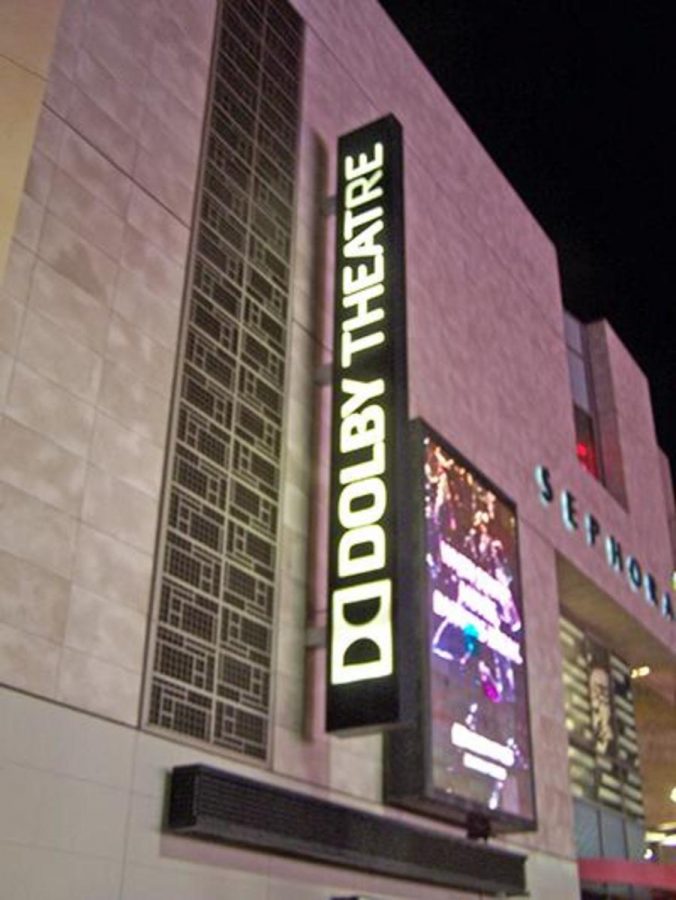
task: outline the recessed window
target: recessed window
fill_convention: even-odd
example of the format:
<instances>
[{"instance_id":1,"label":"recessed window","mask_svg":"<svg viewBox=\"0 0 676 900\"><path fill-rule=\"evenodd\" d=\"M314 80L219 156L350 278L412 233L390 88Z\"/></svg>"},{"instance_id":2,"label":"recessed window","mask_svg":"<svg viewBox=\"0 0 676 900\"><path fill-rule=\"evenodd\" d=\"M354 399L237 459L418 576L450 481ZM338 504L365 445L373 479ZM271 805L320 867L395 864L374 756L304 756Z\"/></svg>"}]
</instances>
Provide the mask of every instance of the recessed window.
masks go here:
<instances>
[{"instance_id":1,"label":"recessed window","mask_svg":"<svg viewBox=\"0 0 676 900\"><path fill-rule=\"evenodd\" d=\"M604 480L602 470L594 403L593 388L584 333L584 326L566 312L564 318L567 355L574 416L575 434L575 451L580 464L591 474L600 481Z\"/></svg>"},{"instance_id":2,"label":"recessed window","mask_svg":"<svg viewBox=\"0 0 676 900\"><path fill-rule=\"evenodd\" d=\"M593 417L578 406L574 404L575 439L576 443L576 455L582 466L596 478L601 480Z\"/></svg>"}]
</instances>

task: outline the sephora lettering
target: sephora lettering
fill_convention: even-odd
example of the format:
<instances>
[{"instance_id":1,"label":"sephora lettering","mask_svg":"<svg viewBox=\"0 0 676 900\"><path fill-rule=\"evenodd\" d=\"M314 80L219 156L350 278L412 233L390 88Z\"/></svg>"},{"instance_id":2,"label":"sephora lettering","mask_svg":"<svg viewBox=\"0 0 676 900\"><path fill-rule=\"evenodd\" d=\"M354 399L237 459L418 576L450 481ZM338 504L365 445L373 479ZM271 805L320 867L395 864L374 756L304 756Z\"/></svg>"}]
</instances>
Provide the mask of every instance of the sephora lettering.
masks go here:
<instances>
[{"instance_id":1,"label":"sephora lettering","mask_svg":"<svg viewBox=\"0 0 676 900\"><path fill-rule=\"evenodd\" d=\"M673 603L670 594L665 590L659 593L655 577L644 569L636 557L624 553L621 544L614 535L604 533L601 524L593 514L579 511L576 497L569 490L562 490L559 495L561 514L564 525L569 531L579 531L584 537L586 544L591 548L602 545L608 566L619 574L625 576L632 590L643 593L645 601L656 608L666 619L674 621ZM535 468L535 479L543 505L548 506L554 501L555 495L550 472L544 465Z\"/></svg>"}]
</instances>

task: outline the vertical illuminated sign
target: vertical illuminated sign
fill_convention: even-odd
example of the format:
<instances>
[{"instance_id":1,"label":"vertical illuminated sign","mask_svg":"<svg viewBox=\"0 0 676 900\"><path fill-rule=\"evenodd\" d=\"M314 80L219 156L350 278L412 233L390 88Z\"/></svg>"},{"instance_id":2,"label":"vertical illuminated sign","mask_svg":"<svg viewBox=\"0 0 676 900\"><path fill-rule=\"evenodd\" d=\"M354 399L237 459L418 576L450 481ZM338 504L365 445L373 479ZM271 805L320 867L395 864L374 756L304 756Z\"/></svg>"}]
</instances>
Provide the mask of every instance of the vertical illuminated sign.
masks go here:
<instances>
[{"instance_id":1,"label":"vertical illuminated sign","mask_svg":"<svg viewBox=\"0 0 676 900\"><path fill-rule=\"evenodd\" d=\"M404 245L401 127L391 115L341 137L338 146L338 159L330 529L327 730L352 731L399 723L402 713L397 628L402 587L401 557L396 548L405 528L402 483L406 467L407 423Z\"/></svg>"}]
</instances>

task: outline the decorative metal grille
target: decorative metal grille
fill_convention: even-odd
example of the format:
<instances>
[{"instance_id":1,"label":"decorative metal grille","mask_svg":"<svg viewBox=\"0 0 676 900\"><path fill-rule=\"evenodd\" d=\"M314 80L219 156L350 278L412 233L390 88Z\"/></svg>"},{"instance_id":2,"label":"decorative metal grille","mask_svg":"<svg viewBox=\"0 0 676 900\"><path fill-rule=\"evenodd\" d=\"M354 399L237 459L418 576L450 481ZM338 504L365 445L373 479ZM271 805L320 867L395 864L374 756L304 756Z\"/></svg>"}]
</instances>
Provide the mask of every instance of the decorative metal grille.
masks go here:
<instances>
[{"instance_id":1,"label":"decorative metal grille","mask_svg":"<svg viewBox=\"0 0 676 900\"><path fill-rule=\"evenodd\" d=\"M201 170L201 185L181 343L162 530L148 708L148 723L261 760L267 758L275 571L279 513L280 462L295 155L297 133L302 22L285 0L222 0Z\"/></svg>"}]
</instances>

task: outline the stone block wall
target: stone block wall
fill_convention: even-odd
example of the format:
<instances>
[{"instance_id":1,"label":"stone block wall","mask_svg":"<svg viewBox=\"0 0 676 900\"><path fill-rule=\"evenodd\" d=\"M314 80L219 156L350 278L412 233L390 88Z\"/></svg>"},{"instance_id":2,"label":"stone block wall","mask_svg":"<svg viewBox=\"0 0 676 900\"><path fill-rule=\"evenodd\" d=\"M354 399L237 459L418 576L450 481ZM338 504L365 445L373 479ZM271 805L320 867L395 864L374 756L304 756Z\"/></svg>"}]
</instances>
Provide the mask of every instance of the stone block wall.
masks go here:
<instances>
[{"instance_id":1,"label":"stone block wall","mask_svg":"<svg viewBox=\"0 0 676 900\"><path fill-rule=\"evenodd\" d=\"M1 294L0 479L3 513L0 528L0 678L4 683L128 723L137 722L160 486L214 18L215 2L67 0L60 20L42 108Z\"/></svg>"}]
</instances>

